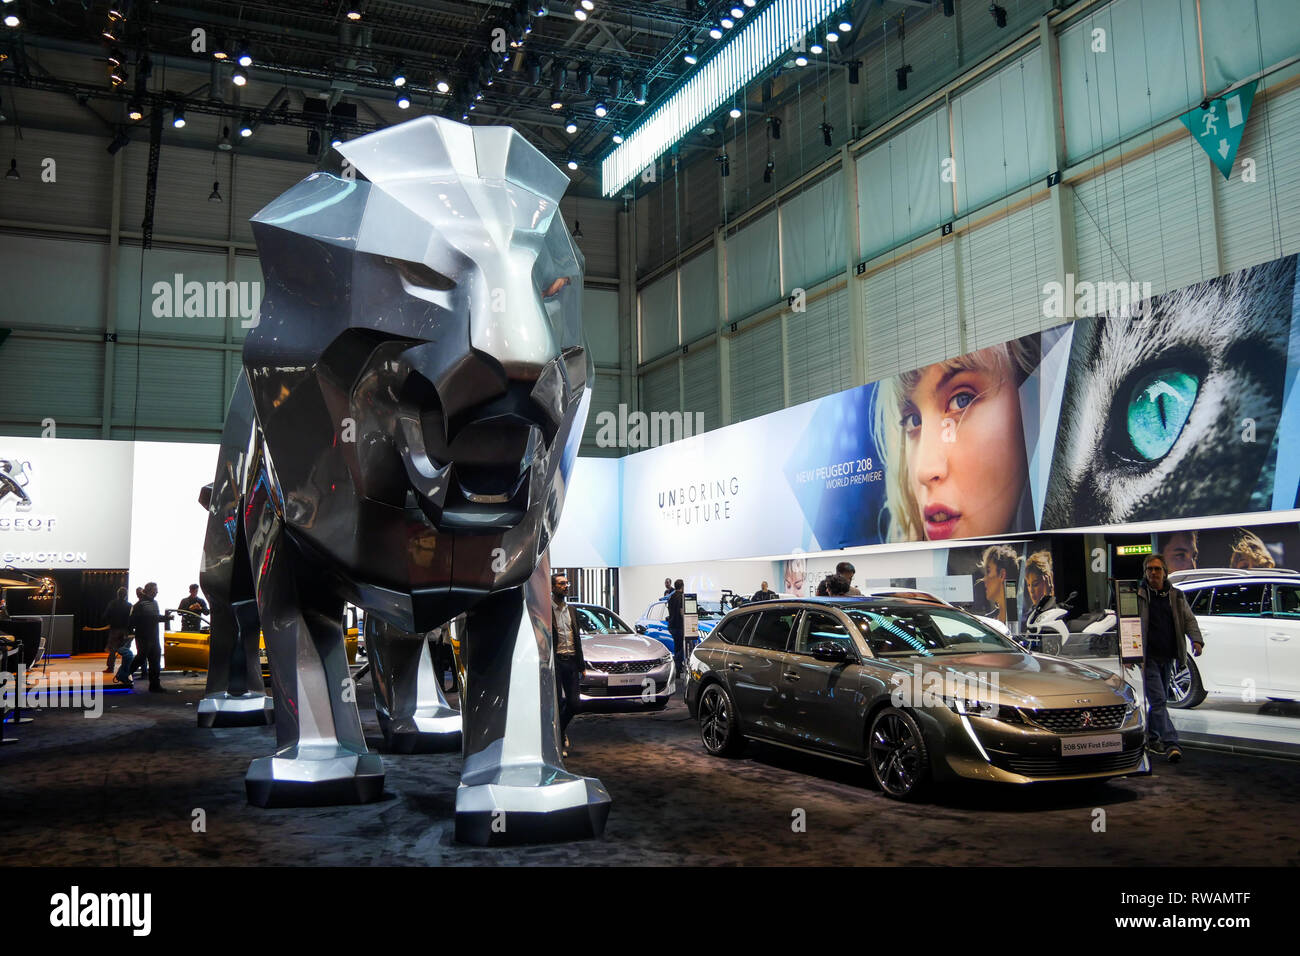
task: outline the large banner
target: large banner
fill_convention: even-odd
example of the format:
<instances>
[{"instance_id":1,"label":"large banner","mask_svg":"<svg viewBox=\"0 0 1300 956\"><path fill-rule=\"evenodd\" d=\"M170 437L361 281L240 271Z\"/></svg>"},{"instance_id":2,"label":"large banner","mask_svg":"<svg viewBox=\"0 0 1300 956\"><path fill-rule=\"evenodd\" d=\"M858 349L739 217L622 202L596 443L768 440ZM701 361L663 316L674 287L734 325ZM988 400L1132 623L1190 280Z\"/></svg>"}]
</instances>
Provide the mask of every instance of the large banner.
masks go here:
<instances>
[{"instance_id":1,"label":"large banner","mask_svg":"<svg viewBox=\"0 0 1300 956\"><path fill-rule=\"evenodd\" d=\"M1087 318L632 456L624 463L623 564L636 566L673 560L772 555L896 542L935 541L1294 508L1300 474L1300 400L1295 389L1300 353L1295 314L1296 255L1144 300L1134 308Z\"/></svg>"}]
</instances>

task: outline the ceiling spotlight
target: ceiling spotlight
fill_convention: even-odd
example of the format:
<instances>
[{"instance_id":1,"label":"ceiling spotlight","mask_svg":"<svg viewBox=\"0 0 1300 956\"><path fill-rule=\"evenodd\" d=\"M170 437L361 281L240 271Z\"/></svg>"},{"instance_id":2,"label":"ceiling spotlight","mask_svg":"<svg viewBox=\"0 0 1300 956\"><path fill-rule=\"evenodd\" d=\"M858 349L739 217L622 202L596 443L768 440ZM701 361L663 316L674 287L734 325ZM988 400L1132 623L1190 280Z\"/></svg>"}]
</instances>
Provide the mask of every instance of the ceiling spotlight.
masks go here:
<instances>
[{"instance_id":1,"label":"ceiling spotlight","mask_svg":"<svg viewBox=\"0 0 1300 956\"><path fill-rule=\"evenodd\" d=\"M246 68L252 66L253 58L249 49L245 46L241 45L236 56L236 60L239 65Z\"/></svg>"},{"instance_id":2,"label":"ceiling spotlight","mask_svg":"<svg viewBox=\"0 0 1300 956\"><path fill-rule=\"evenodd\" d=\"M608 76L607 85L610 98L617 99L621 94L623 89L624 77L620 69L615 68Z\"/></svg>"},{"instance_id":3,"label":"ceiling spotlight","mask_svg":"<svg viewBox=\"0 0 1300 956\"><path fill-rule=\"evenodd\" d=\"M715 40L721 39L723 32L722 28L717 25L712 25L709 30L709 37Z\"/></svg>"},{"instance_id":4,"label":"ceiling spotlight","mask_svg":"<svg viewBox=\"0 0 1300 956\"><path fill-rule=\"evenodd\" d=\"M694 65L698 63L698 56L694 47L690 47L686 49L683 59L688 65Z\"/></svg>"},{"instance_id":5,"label":"ceiling spotlight","mask_svg":"<svg viewBox=\"0 0 1300 956\"><path fill-rule=\"evenodd\" d=\"M577 88L580 94L587 95L591 93L592 79L592 72L590 64L585 63L580 65L576 75Z\"/></svg>"},{"instance_id":6,"label":"ceiling spotlight","mask_svg":"<svg viewBox=\"0 0 1300 956\"><path fill-rule=\"evenodd\" d=\"M175 107L172 123L174 128L180 129L186 127L186 120L183 109L180 107Z\"/></svg>"},{"instance_id":7,"label":"ceiling spotlight","mask_svg":"<svg viewBox=\"0 0 1300 956\"><path fill-rule=\"evenodd\" d=\"M781 140L781 132L782 120L777 116L768 116L767 120L771 133L772 140Z\"/></svg>"},{"instance_id":8,"label":"ceiling spotlight","mask_svg":"<svg viewBox=\"0 0 1300 956\"><path fill-rule=\"evenodd\" d=\"M624 143L624 136L621 131L617 131L612 134L611 138L613 142L617 145Z\"/></svg>"},{"instance_id":9,"label":"ceiling spotlight","mask_svg":"<svg viewBox=\"0 0 1300 956\"><path fill-rule=\"evenodd\" d=\"M724 29L729 30L735 26L735 20L729 16L725 15L721 17L719 22Z\"/></svg>"},{"instance_id":10,"label":"ceiling spotlight","mask_svg":"<svg viewBox=\"0 0 1300 956\"><path fill-rule=\"evenodd\" d=\"M247 138L253 136L253 125L247 116L241 120L238 131L241 138Z\"/></svg>"},{"instance_id":11,"label":"ceiling spotlight","mask_svg":"<svg viewBox=\"0 0 1300 956\"><path fill-rule=\"evenodd\" d=\"M217 60L224 61L228 59L229 53L223 38L219 35L214 35L212 53L213 58Z\"/></svg>"},{"instance_id":12,"label":"ceiling spotlight","mask_svg":"<svg viewBox=\"0 0 1300 956\"><path fill-rule=\"evenodd\" d=\"M573 15L575 19L581 22L587 20L588 14L583 8L578 8L573 11Z\"/></svg>"},{"instance_id":13,"label":"ceiling spotlight","mask_svg":"<svg viewBox=\"0 0 1300 956\"><path fill-rule=\"evenodd\" d=\"M446 94L450 92L451 87L447 80L443 79L439 79L435 85L435 89L441 94Z\"/></svg>"},{"instance_id":14,"label":"ceiling spotlight","mask_svg":"<svg viewBox=\"0 0 1300 956\"><path fill-rule=\"evenodd\" d=\"M587 11L594 11L594 4L593 0L581 0L580 6Z\"/></svg>"},{"instance_id":15,"label":"ceiling spotlight","mask_svg":"<svg viewBox=\"0 0 1300 956\"><path fill-rule=\"evenodd\" d=\"M827 42L834 43L840 39L838 32L829 29L826 34L826 38Z\"/></svg>"},{"instance_id":16,"label":"ceiling spotlight","mask_svg":"<svg viewBox=\"0 0 1300 956\"><path fill-rule=\"evenodd\" d=\"M107 55L107 60L110 65L115 67L121 65L124 61L124 56L119 48L115 46L111 47Z\"/></svg>"},{"instance_id":17,"label":"ceiling spotlight","mask_svg":"<svg viewBox=\"0 0 1300 956\"><path fill-rule=\"evenodd\" d=\"M307 152L309 155L318 156L321 149L321 140L319 131L313 128L309 131L307 145Z\"/></svg>"},{"instance_id":18,"label":"ceiling spotlight","mask_svg":"<svg viewBox=\"0 0 1300 956\"><path fill-rule=\"evenodd\" d=\"M906 64L896 69L897 87L898 91L905 91L908 85L907 76L912 70L911 64Z\"/></svg>"},{"instance_id":19,"label":"ceiling spotlight","mask_svg":"<svg viewBox=\"0 0 1300 956\"><path fill-rule=\"evenodd\" d=\"M766 184L772 182L775 165L774 160L770 155L767 160L763 176L763 180Z\"/></svg>"},{"instance_id":20,"label":"ceiling spotlight","mask_svg":"<svg viewBox=\"0 0 1300 956\"><path fill-rule=\"evenodd\" d=\"M111 83L114 87L120 86L125 83L127 76L126 70L119 66L111 69L109 75Z\"/></svg>"},{"instance_id":21,"label":"ceiling spotlight","mask_svg":"<svg viewBox=\"0 0 1300 956\"><path fill-rule=\"evenodd\" d=\"M541 60L536 54L529 52L524 58L523 66L529 84L536 85L540 82L541 76Z\"/></svg>"},{"instance_id":22,"label":"ceiling spotlight","mask_svg":"<svg viewBox=\"0 0 1300 956\"><path fill-rule=\"evenodd\" d=\"M16 158L11 160L11 164L9 169L5 174L4 178L7 180L20 180L20 175L17 168Z\"/></svg>"},{"instance_id":23,"label":"ceiling spotlight","mask_svg":"<svg viewBox=\"0 0 1300 956\"><path fill-rule=\"evenodd\" d=\"M596 116L603 119L608 113L608 105L603 101L599 101L595 104L594 111Z\"/></svg>"},{"instance_id":24,"label":"ceiling spotlight","mask_svg":"<svg viewBox=\"0 0 1300 956\"><path fill-rule=\"evenodd\" d=\"M353 3L348 5L346 12L346 18L353 21L357 21L361 19L362 15L361 7L359 3Z\"/></svg>"},{"instance_id":25,"label":"ceiling spotlight","mask_svg":"<svg viewBox=\"0 0 1300 956\"><path fill-rule=\"evenodd\" d=\"M733 119L739 119L742 115L742 111L737 105L733 105L729 111L729 116Z\"/></svg>"},{"instance_id":26,"label":"ceiling spotlight","mask_svg":"<svg viewBox=\"0 0 1300 956\"><path fill-rule=\"evenodd\" d=\"M843 19L838 24L838 29L841 34L849 33L852 28L852 23L847 19Z\"/></svg>"},{"instance_id":27,"label":"ceiling spotlight","mask_svg":"<svg viewBox=\"0 0 1300 956\"><path fill-rule=\"evenodd\" d=\"M566 164L568 169L572 171L576 171L579 166L578 162L576 158L571 155L567 160Z\"/></svg>"},{"instance_id":28,"label":"ceiling spotlight","mask_svg":"<svg viewBox=\"0 0 1300 956\"><path fill-rule=\"evenodd\" d=\"M796 66L800 67L804 67L808 65L808 60L806 56L801 53L795 57L795 62Z\"/></svg>"},{"instance_id":29,"label":"ceiling spotlight","mask_svg":"<svg viewBox=\"0 0 1300 956\"><path fill-rule=\"evenodd\" d=\"M103 30L101 36L106 40L110 42L118 42L118 36L119 28L110 22ZM19 25L19 19L15 13L10 13L5 16L4 22L8 26L15 27Z\"/></svg>"},{"instance_id":30,"label":"ceiling spotlight","mask_svg":"<svg viewBox=\"0 0 1300 956\"><path fill-rule=\"evenodd\" d=\"M824 51L824 47L819 43L814 41L809 47L809 52L815 55L821 55Z\"/></svg>"},{"instance_id":31,"label":"ceiling spotlight","mask_svg":"<svg viewBox=\"0 0 1300 956\"><path fill-rule=\"evenodd\" d=\"M833 128L830 124L823 122L820 126L823 135L824 145L828 147L833 146L832 139L832 135Z\"/></svg>"},{"instance_id":32,"label":"ceiling spotlight","mask_svg":"<svg viewBox=\"0 0 1300 956\"><path fill-rule=\"evenodd\" d=\"M129 144L130 139L125 130L119 129L108 146L107 151L110 155L114 155L124 147Z\"/></svg>"},{"instance_id":33,"label":"ceiling spotlight","mask_svg":"<svg viewBox=\"0 0 1300 956\"><path fill-rule=\"evenodd\" d=\"M331 147L336 149L344 143L343 138L336 132L331 131Z\"/></svg>"},{"instance_id":34,"label":"ceiling spotlight","mask_svg":"<svg viewBox=\"0 0 1300 956\"><path fill-rule=\"evenodd\" d=\"M219 191L219 181L214 181L212 191L208 198L209 202L221 203L223 201Z\"/></svg>"},{"instance_id":35,"label":"ceiling spotlight","mask_svg":"<svg viewBox=\"0 0 1300 956\"><path fill-rule=\"evenodd\" d=\"M233 71L232 78L232 82L235 86L242 87L246 85L248 81L247 75L243 69L238 68Z\"/></svg>"},{"instance_id":36,"label":"ceiling spotlight","mask_svg":"<svg viewBox=\"0 0 1300 956\"><path fill-rule=\"evenodd\" d=\"M747 7L752 8L756 6L757 0L743 0L743 4Z\"/></svg>"},{"instance_id":37,"label":"ceiling spotlight","mask_svg":"<svg viewBox=\"0 0 1300 956\"><path fill-rule=\"evenodd\" d=\"M396 103L399 109L405 110L409 108L411 104L410 98L405 92L397 94Z\"/></svg>"},{"instance_id":38,"label":"ceiling spotlight","mask_svg":"<svg viewBox=\"0 0 1300 956\"><path fill-rule=\"evenodd\" d=\"M232 143L230 137L230 131L229 127L223 127L221 136L218 141L217 148L223 151L228 151L232 149Z\"/></svg>"},{"instance_id":39,"label":"ceiling spotlight","mask_svg":"<svg viewBox=\"0 0 1300 956\"><path fill-rule=\"evenodd\" d=\"M725 178L730 176L729 158L725 152L721 156L715 157L715 161L719 163L720 167L721 176Z\"/></svg>"},{"instance_id":40,"label":"ceiling spotlight","mask_svg":"<svg viewBox=\"0 0 1300 956\"><path fill-rule=\"evenodd\" d=\"M407 82L405 74L400 65L395 68L395 70L392 79L393 85L399 88L405 86Z\"/></svg>"},{"instance_id":41,"label":"ceiling spotlight","mask_svg":"<svg viewBox=\"0 0 1300 956\"><path fill-rule=\"evenodd\" d=\"M578 129L577 123L574 118L571 116L566 118L564 130L571 135L576 133Z\"/></svg>"},{"instance_id":42,"label":"ceiling spotlight","mask_svg":"<svg viewBox=\"0 0 1300 956\"><path fill-rule=\"evenodd\" d=\"M128 116L131 121L140 121L143 117L142 105L139 100L133 99L129 105L128 110Z\"/></svg>"},{"instance_id":43,"label":"ceiling spotlight","mask_svg":"<svg viewBox=\"0 0 1300 956\"><path fill-rule=\"evenodd\" d=\"M635 85L634 101L637 105L644 106L648 99L648 83L644 78L637 81Z\"/></svg>"},{"instance_id":44,"label":"ceiling spotlight","mask_svg":"<svg viewBox=\"0 0 1300 956\"><path fill-rule=\"evenodd\" d=\"M738 4L733 4L730 10L730 15L735 19L740 19L744 16L745 8L737 3Z\"/></svg>"},{"instance_id":45,"label":"ceiling spotlight","mask_svg":"<svg viewBox=\"0 0 1300 956\"><path fill-rule=\"evenodd\" d=\"M1007 24L1007 9L998 4L994 3L989 6L989 12L993 17L998 28L1005 28Z\"/></svg>"},{"instance_id":46,"label":"ceiling spotlight","mask_svg":"<svg viewBox=\"0 0 1300 956\"><path fill-rule=\"evenodd\" d=\"M109 5L108 16L113 20L124 20L129 12L130 4L129 0L113 0ZM12 0L4 0L7 3Z\"/></svg>"}]
</instances>

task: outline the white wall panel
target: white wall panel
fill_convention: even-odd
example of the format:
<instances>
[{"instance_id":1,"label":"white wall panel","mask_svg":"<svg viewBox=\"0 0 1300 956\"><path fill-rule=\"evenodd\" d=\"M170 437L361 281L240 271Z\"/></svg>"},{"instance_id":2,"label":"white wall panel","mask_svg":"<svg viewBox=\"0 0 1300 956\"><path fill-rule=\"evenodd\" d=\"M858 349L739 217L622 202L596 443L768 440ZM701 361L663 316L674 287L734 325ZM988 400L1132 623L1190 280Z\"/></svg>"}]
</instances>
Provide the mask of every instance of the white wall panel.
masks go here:
<instances>
[{"instance_id":1,"label":"white wall panel","mask_svg":"<svg viewBox=\"0 0 1300 956\"><path fill-rule=\"evenodd\" d=\"M791 405L797 405L853 386L853 367L851 333L847 290L841 287L808 303L806 312L789 314L787 328L789 388Z\"/></svg>"},{"instance_id":2,"label":"white wall panel","mask_svg":"<svg viewBox=\"0 0 1300 956\"><path fill-rule=\"evenodd\" d=\"M859 225L863 258L869 258L938 227L952 216L952 185L942 181L942 161L949 156L948 111L941 108L858 157L858 177Z\"/></svg>"},{"instance_id":3,"label":"white wall panel","mask_svg":"<svg viewBox=\"0 0 1300 956\"><path fill-rule=\"evenodd\" d=\"M1209 158L1189 136L1074 186L1074 213L1077 253L1077 281L1150 283L1153 295L1215 276L1215 239L1212 229L1212 200L1198 184L1206 181Z\"/></svg>"},{"instance_id":4,"label":"white wall panel","mask_svg":"<svg viewBox=\"0 0 1300 956\"><path fill-rule=\"evenodd\" d=\"M830 176L808 187L781 205L781 225L783 292L788 296L794 288L809 288L830 276L844 271L846 258L845 247L843 174L837 171Z\"/></svg>"},{"instance_id":5,"label":"white wall panel","mask_svg":"<svg viewBox=\"0 0 1300 956\"><path fill-rule=\"evenodd\" d=\"M715 330L719 319L717 261L716 249L709 247L705 252L685 262L680 269L682 324L682 340L687 342Z\"/></svg>"},{"instance_id":6,"label":"white wall panel","mask_svg":"<svg viewBox=\"0 0 1300 956\"><path fill-rule=\"evenodd\" d=\"M582 312L583 328L593 361L598 364L616 365L620 362L619 351L618 295L616 290L589 287L583 289Z\"/></svg>"},{"instance_id":7,"label":"white wall panel","mask_svg":"<svg viewBox=\"0 0 1300 956\"><path fill-rule=\"evenodd\" d=\"M1242 181L1240 161L1230 180L1223 180L1216 170L1213 175L1223 272L1230 272L1300 251L1300 88L1255 99L1237 156L1254 158L1256 165L1256 182Z\"/></svg>"},{"instance_id":8,"label":"white wall panel","mask_svg":"<svg viewBox=\"0 0 1300 956\"><path fill-rule=\"evenodd\" d=\"M777 214L773 211L761 216L743 227L726 241L727 316L733 320L747 316L778 301L781 297L778 255Z\"/></svg>"},{"instance_id":9,"label":"white wall panel","mask_svg":"<svg viewBox=\"0 0 1300 956\"><path fill-rule=\"evenodd\" d=\"M0 324L52 326L67 328L104 329L108 249L107 243L97 241L59 240L0 234L0 285L4 301L0 308Z\"/></svg>"},{"instance_id":10,"label":"white wall panel","mask_svg":"<svg viewBox=\"0 0 1300 956\"><path fill-rule=\"evenodd\" d=\"M1061 83L1068 155L1073 161L1115 144L1200 102L1203 96L1195 0L1116 0L1076 22L1060 34Z\"/></svg>"},{"instance_id":11,"label":"white wall panel","mask_svg":"<svg viewBox=\"0 0 1300 956\"><path fill-rule=\"evenodd\" d=\"M684 398L683 411L688 414L703 413L705 431L721 426L721 399L718 369L718 349L713 343L692 346L682 360L683 390ZM695 421L692 417L692 429Z\"/></svg>"},{"instance_id":12,"label":"white wall panel","mask_svg":"<svg viewBox=\"0 0 1300 956\"><path fill-rule=\"evenodd\" d=\"M759 416L783 408L782 366L780 320L769 320L743 328L730 338L731 384L731 421L736 422Z\"/></svg>"},{"instance_id":13,"label":"white wall panel","mask_svg":"<svg viewBox=\"0 0 1300 956\"><path fill-rule=\"evenodd\" d=\"M674 349L679 343L678 321L677 272L674 269L643 288L639 295L640 323L640 357L642 362L652 360Z\"/></svg>"},{"instance_id":14,"label":"white wall panel","mask_svg":"<svg viewBox=\"0 0 1300 956\"><path fill-rule=\"evenodd\" d=\"M956 97L952 106L958 212L965 214L993 200L1001 198L1050 172L1052 149L1051 132L1047 118L1049 86L1045 76L1042 54L1036 49Z\"/></svg>"},{"instance_id":15,"label":"white wall panel","mask_svg":"<svg viewBox=\"0 0 1300 956\"><path fill-rule=\"evenodd\" d=\"M916 368L961 353L958 317L958 288L953 243L947 241L894 264L860 281L859 292L864 298L867 382Z\"/></svg>"},{"instance_id":16,"label":"white wall panel","mask_svg":"<svg viewBox=\"0 0 1300 956\"><path fill-rule=\"evenodd\" d=\"M1061 318L1044 320L1042 313L1043 286L1055 277L1053 221L1048 201L1042 200L961 235L962 302L968 334L967 349L973 350L1004 342L1061 323Z\"/></svg>"}]
</instances>

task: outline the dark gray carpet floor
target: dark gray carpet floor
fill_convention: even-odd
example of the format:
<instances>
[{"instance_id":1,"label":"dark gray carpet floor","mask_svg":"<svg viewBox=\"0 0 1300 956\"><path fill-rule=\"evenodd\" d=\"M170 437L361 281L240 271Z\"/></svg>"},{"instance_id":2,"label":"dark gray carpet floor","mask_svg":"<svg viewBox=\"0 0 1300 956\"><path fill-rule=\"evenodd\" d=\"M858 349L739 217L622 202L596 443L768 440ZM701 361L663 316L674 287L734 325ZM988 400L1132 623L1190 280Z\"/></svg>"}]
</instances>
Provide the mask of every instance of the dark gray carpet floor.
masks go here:
<instances>
[{"instance_id":1,"label":"dark gray carpet floor","mask_svg":"<svg viewBox=\"0 0 1300 956\"><path fill-rule=\"evenodd\" d=\"M4 865L526 865L530 864L655 865L941 864L946 865L1300 865L1300 762L1190 750L1181 766L1158 765L1154 774L1098 786L1012 789L971 786L944 792L925 804L904 805L884 798L868 784L866 770L755 745L741 759L721 760L706 756L679 700L659 714L583 714L572 724L569 769L601 778L615 801L604 838L562 845L488 849L458 845L450 840L460 754L383 755L387 774L384 800L359 807L262 810L245 803L243 776L250 760L274 750L273 728L200 730L193 721L203 679L168 676L165 683L182 693L160 697L143 693L111 697L101 719L84 719L79 712L48 710L15 731L22 740L0 749L0 799L6 823L0 858ZM366 679L358 695L372 750L381 745ZM191 823L196 808L206 811L206 832L194 833ZM806 832L792 829L795 810L804 810ZM1097 808L1105 811L1106 832L1094 831Z\"/></svg>"}]
</instances>

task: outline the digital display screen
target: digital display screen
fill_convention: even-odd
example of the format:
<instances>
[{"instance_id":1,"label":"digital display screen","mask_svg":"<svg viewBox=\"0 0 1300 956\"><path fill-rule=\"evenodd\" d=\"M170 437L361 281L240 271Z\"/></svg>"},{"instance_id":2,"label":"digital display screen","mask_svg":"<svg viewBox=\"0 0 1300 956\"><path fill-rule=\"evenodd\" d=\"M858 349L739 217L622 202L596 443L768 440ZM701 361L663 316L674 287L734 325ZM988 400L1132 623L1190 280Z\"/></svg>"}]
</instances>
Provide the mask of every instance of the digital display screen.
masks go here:
<instances>
[{"instance_id":1,"label":"digital display screen","mask_svg":"<svg viewBox=\"0 0 1300 956\"><path fill-rule=\"evenodd\" d=\"M1115 552L1117 556L1138 556L1151 554L1153 550L1152 545L1148 544L1140 545L1120 545L1116 546Z\"/></svg>"}]
</instances>

